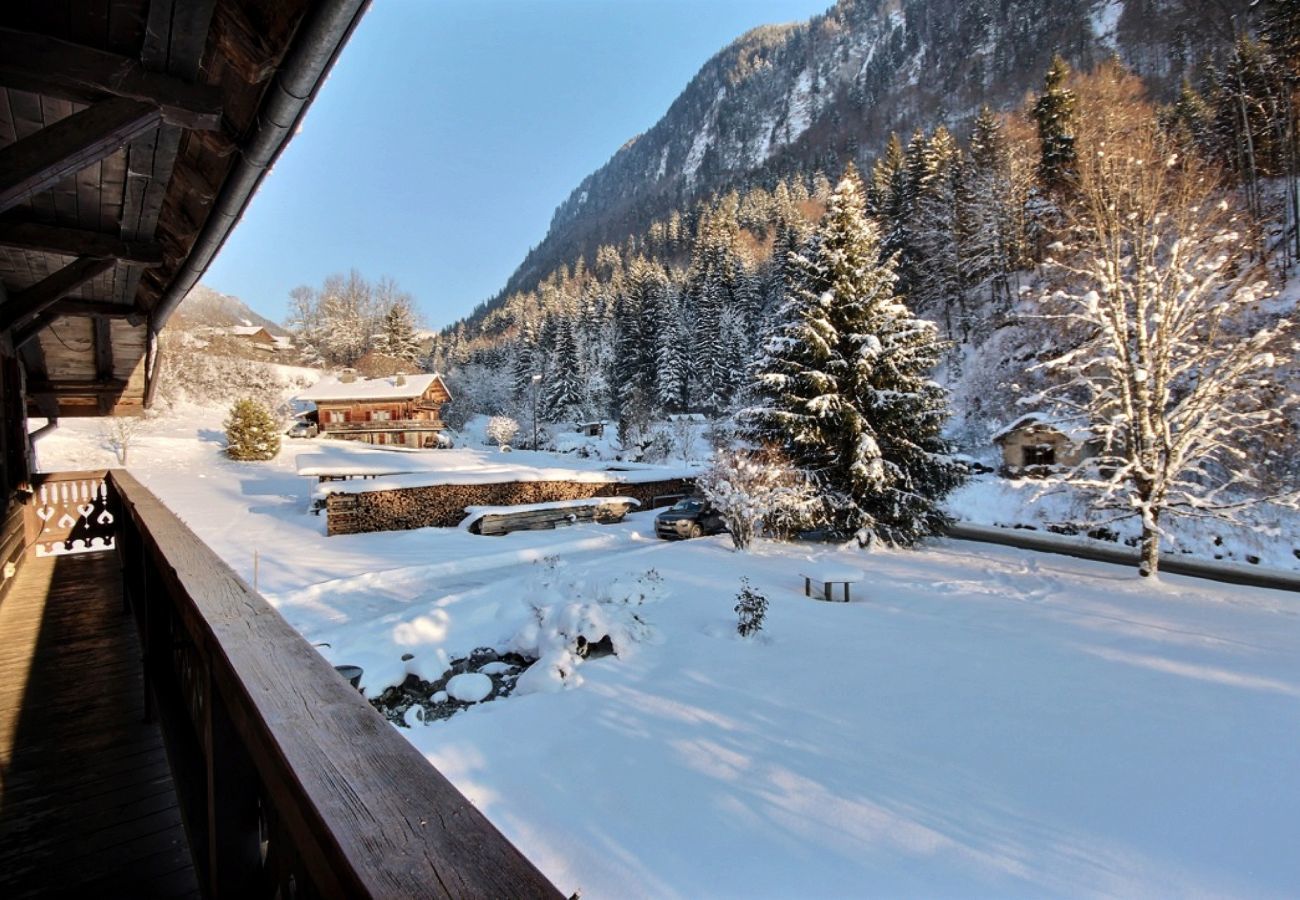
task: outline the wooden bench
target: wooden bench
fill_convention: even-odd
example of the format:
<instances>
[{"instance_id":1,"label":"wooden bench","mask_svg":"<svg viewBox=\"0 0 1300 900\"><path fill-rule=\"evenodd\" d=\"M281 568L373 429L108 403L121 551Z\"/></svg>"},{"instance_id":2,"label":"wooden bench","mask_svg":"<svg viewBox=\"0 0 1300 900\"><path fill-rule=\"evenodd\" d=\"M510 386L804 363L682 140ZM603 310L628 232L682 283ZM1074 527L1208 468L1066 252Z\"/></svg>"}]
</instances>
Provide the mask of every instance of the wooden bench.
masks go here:
<instances>
[{"instance_id":1,"label":"wooden bench","mask_svg":"<svg viewBox=\"0 0 1300 900\"><path fill-rule=\"evenodd\" d=\"M461 525L474 534L489 535L501 535L523 530L548 530L575 524L593 522L604 524L621 522L628 511L640 503L631 497L612 497L517 506L487 507L470 507L466 510L468 517Z\"/></svg>"},{"instance_id":2,"label":"wooden bench","mask_svg":"<svg viewBox=\"0 0 1300 900\"><path fill-rule=\"evenodd\" d=\"M824 601L834 601L832 585L843 584L843 602L850 602L850 585L865 580L865 572L853 567L837 565L820 565L811 567L800 573L805 581L805 596L813 596L812 586L814 582L822 585L820 593Z\"/></svg>"}]
</instances>

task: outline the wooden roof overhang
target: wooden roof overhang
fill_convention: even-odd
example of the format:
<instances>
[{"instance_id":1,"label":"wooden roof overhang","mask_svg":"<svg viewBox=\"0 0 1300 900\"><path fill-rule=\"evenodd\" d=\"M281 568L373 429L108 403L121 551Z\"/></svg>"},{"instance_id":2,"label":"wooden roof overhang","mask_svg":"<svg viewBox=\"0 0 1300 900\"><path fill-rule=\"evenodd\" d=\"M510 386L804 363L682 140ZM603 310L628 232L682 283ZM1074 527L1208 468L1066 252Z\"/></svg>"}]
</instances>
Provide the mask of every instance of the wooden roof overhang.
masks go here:
<instances>
[{"instance_id":1,"label":"wooden roof overhang","mask_svg":"<svg viewBox=\"0 0 1300 900\"><path fill-rule=\"evenodd\" d=\"M7 334L23 363L28 414L49 417L133 414L149 406L155 386L157 331L207 267L294 130L370 0L19 0L0 5L0 337Z\"/></svg>"}]
</instances>

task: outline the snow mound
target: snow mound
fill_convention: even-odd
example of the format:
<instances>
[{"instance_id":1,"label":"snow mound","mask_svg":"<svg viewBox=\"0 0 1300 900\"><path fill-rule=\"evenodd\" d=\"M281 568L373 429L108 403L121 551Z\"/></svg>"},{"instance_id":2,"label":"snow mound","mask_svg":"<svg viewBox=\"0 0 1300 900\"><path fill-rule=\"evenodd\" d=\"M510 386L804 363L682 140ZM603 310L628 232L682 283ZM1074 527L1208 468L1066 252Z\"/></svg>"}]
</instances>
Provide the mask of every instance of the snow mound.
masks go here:
<instances>
[{"instance_id":1,"label":"snow mound","mask_svg":"<svg viewBox=\"0 0 1300 900\"><path fill-rule=\"evenodd\" d=\"M507 650L538 660L518 678L515 693L553 692L581 685L582 679L576 672L589 646L607 639L615 655L624 656L630 653L634 645L652 638L653 630L641 614L642 605L660 600L664 594L661 577L653 570L619 575L608 581L608 575L573 575L565 572L561 562L550 559L526 585L525 598L533 614L508 643Z\"/></svg>"},{"instance_id":2,"label":"snow mound","mask_svg":"<svg viewBox=\"0 0 1300 900\"><path fill-rule=\"evenodd\" d=\"M483 701L492 693L493 687L492 679L487 675L479 673L463 673L452 677L447 683L446 688L447 693L451 698L461 702L470 703L477 703Z\"/></svg>"}]
</instances>

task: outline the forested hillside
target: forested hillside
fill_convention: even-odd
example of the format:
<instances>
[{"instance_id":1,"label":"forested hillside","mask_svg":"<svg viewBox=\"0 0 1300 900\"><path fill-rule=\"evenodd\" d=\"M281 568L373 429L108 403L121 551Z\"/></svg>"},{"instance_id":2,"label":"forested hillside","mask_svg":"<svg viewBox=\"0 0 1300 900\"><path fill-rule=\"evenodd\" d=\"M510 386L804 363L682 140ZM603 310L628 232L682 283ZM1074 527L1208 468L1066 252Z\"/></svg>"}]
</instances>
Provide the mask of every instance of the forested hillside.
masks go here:
<instances>
[{"instance_id":1,"label":"forested hillside","mask_svg":"<svg viewBox=\"0 0 1300 900\"><path fill-rule=\"evenodd\" d=\"M1099 154L1135 123L1151 122L1223 182L1222 201L1242 208L1251 221L1238 250L1251 265L1268 259L1277 285L1293 259L1295 180L1292 50L1285 4L1273 4L1277 25L1271 35L1247 34L1193 66L1184 53L1169 58L1198 73L1165 99L1168 79L1145 80L1115 59L1080 73L1059 57L1036 75L1037 90L1007 111L982 108L961 138L935 117L911 134L891 134L865 171L868 210L883 231L882 255L896 255L899 286L913 312L938 323L950 346L938 376L957 392L955 431L967 446L985 445L993 429L1023 411L1007 386L1055 336L1021 301L1037 298L1054 276L1041 265L1079 219L1073 186L1075 158ZM610 416L629 428L666 413L696 411L716 416L744 403L754 361L788 290L790 252L800 248L821 216L838 168L712 194L653 220L641 233L554 269L534 290L516 292L438 337L428 363L454 376L465 410L492 413L529 403L533 375L541 375L538 401L544 418L555 420ZM1149 68L1160 69L1153 51L1134 54Z\"/></svg>"},{"instance_id":2,"label":"forested hillside","mask_svg":"<svg viewBox=\"0 0 1300 900\"><path fill-rule=\"evenodd\" d=\"M548 273L584 258L590 267L601 244L620 246L675 210L686 214L700 198L759 187L772 191L779 179L825 171L834 177L850 161L865 169L883 151L890 133L944 125L961 136L967 134L981 106L1007 110L1039 86L1054 53L1060 53L1074 69L1088 70L1115 54L1147 83L1157 100L1173 99L1183 76L1196 76L1206 60L1221 60L1237 36L1250 30L1255 4L1242 0L843 0L805 25L762 27L741 37L706 63L658 123L623 146L605 166L585 179L557 209L546 237L524 260L501 294L469 319L471 323L514 292L534 289Z\"/></svg>"}]
</instances>

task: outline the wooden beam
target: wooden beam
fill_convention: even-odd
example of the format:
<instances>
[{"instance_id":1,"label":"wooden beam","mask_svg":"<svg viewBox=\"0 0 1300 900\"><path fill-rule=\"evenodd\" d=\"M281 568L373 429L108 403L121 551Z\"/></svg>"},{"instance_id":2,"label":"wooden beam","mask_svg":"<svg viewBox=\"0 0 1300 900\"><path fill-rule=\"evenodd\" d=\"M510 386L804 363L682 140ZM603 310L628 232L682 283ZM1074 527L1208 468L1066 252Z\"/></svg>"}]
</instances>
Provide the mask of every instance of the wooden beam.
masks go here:
<instances>
[{"instance_id":1,"label":"wooden beam","mask_svg":"<svg viewBox=\"0 0 1300 900\"><path fill-rule=\"evenodd\" d=\"M125 240L115 236L89 230L54 226L33 222L0 223L0 245L21 249L72 256L115 259L122 262L150 266L161 266L164 261L162 246L155 242Z\"/></svg>"},{"instance_id":2,"label":"wooden beam","mask_svg":"<svg viewBox=\"0 0 1300 900\"><path fill-rule=\"evenodd\" d=\"M106 301L64 298L47 309L45 314L55 317L88 316L97 316L109 318L125 318L133 325L140 325L147 315L138 307Z\"/></svg>"},{"instance_id":3,"label":"wooden beam","mask_svg":"<svg viewBox=\"0 0 1300 900\"><path fill-rule=\"evenodd\" d=\"M159 106L164 122L193 130L212 130L220 128L222 115L221 91L215 86L192 84L172 76L146 70L140 61L46 36L0 28L0 84L83 102L92 102L108 97L119 97Z\"/></svg>"},{"instance_id":4,"label":"wooden beam","mask_svg":"<svg viewBox=\"0 0 1300 900\"><path fill-rule=\"evenodd\" d=\"M96 103L0 150L0 212L8 209L66 177L111 155L138 135L157 127L162 118L160 109L155 105L129 99L116 98Z\"/></svg>"},{"instance_id":5,"label":"wooden beam","mask_svg":"<svg viewBox=\"0 0 1300 900\"><path fill-rule=\"evenodd\" d=\"M28 383L28 394L82 395L95 396L106 393L115 394L126 389L128 382L123 379L110 379L103 381L81 380L38 381L34 380Z\"/></svg>"},{"instance_id":6,"label":"wooden beam","mask_svg":"<svg viewBox=\"0 0 1300 900\"><path fill-rule=\"evenodd\" d=\"M15 293L0 309L0 331L8 331L16 325L40 314L70 293L114 266L115 260L87 258L78 259L25 290Z\"/></svg>"},{"instance_id":7,"label":"wooden beam","mask_svg":"<svg viewBox=\"0 0 1300 900\"><path fill-rule=\"evenodd\" d=\"M114 362L111 331L111 320L101 317L94 317L93 322L94 346L96 376L101 381L107 381L113 377L114 369Z\"/></svg>"},{"instance_id":8,"label":"wooden beam","mask_svg":"<svg viewBox=\"0 0 1300 900\"><path fill-rule=\"evenodd\" d=\"M28 323L14 329L12 336L12 342L15 348L21 347L37 336L61 317L91 316L112 319L125 319L132 326L138 326L147 320L147 315L137 307L108 302L67 298L57 302Z\"/></svg>"},{"instance_id":9,"label":"wooden beam","mask_svg":"<svg viewBox=\"0 0 1300 900\"><path fill-rule=\"evenodd\" d=\"M12 336L12 342L15 349L20 350L40 334L39 333L52 324L56 317L52 316L47 313L39 316L30 323L14 330Z\"/></svg>"}]
</instances>

